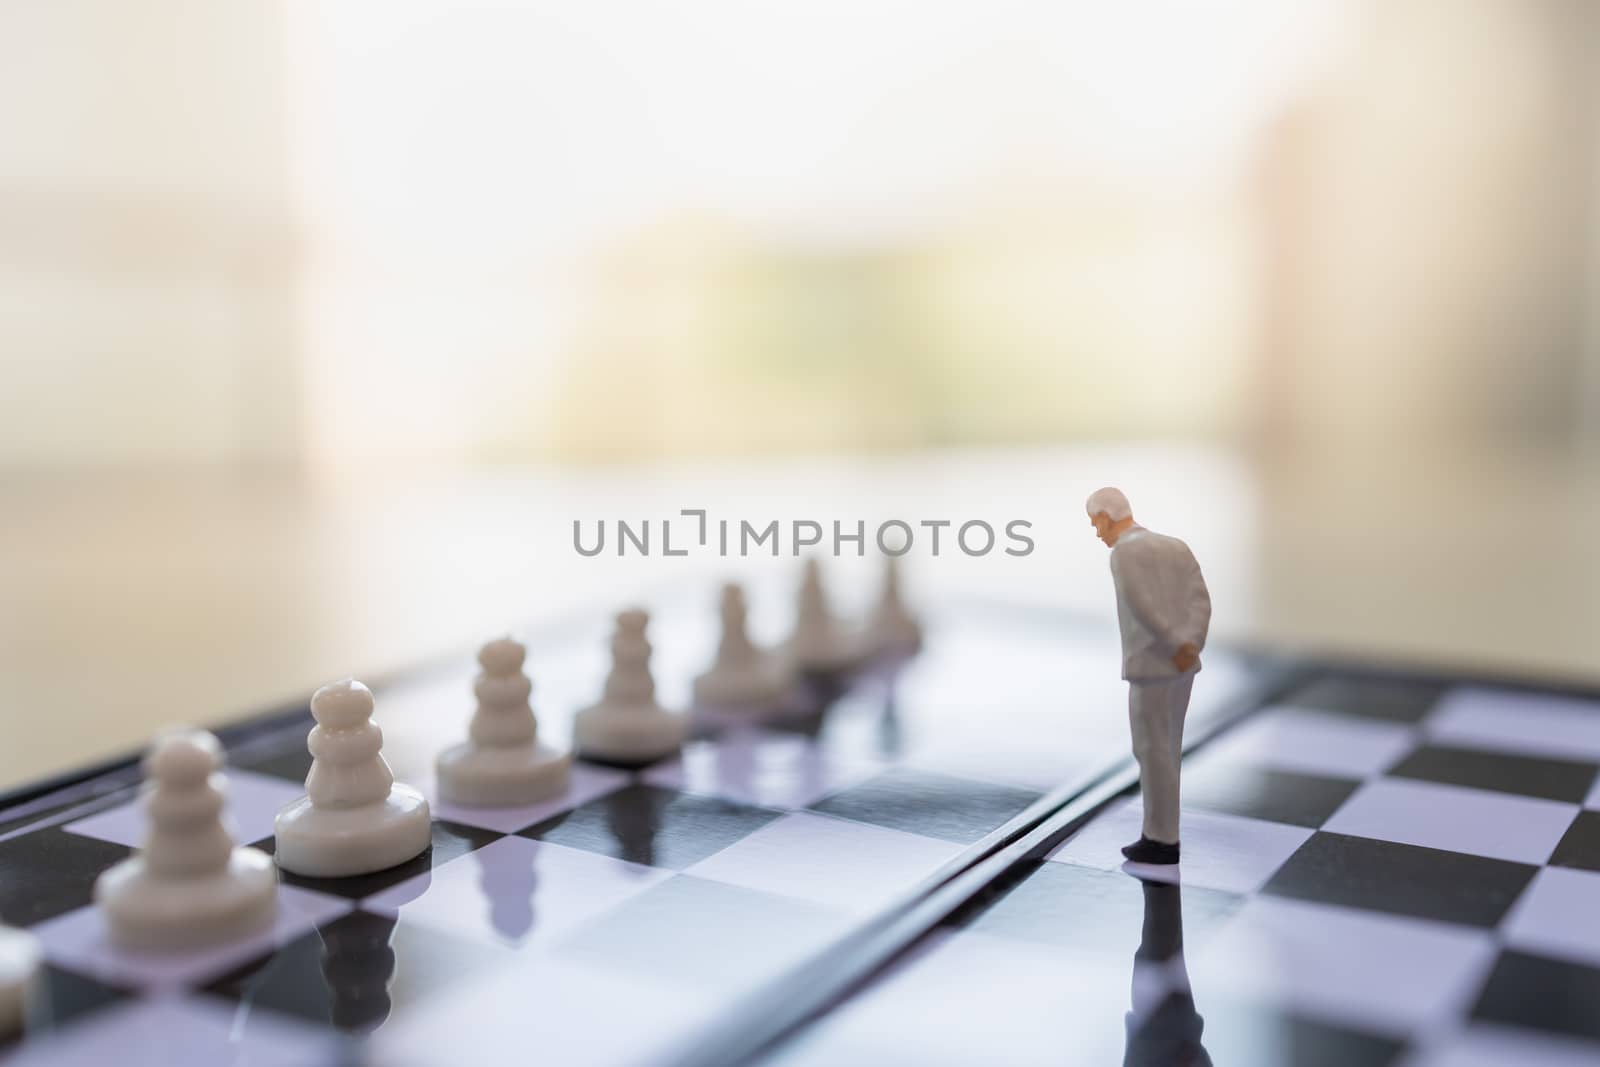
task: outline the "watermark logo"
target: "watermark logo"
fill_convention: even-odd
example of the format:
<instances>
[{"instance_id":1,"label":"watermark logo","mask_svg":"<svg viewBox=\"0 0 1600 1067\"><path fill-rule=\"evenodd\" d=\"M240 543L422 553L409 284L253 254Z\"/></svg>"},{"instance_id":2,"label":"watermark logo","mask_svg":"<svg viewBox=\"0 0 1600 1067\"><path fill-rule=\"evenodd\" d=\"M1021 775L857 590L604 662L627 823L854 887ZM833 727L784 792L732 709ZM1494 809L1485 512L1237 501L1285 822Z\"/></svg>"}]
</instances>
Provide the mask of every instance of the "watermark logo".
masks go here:
<instances>
[{"instance_id":1,"label":"watermark logo","mask_svg":"<svg viewBox=\"0 0 1600 1067\"><path fill-rule=\"evenodd\" d=\"M950 519L886 520L869 529L867 521L794 519L753 522L747 519L711 519L705 509L682 509L677 518L595 520L587 531L583 520L573 519L573 547L580 556L595 557L603 554L680 557L703 552L721 556L796 555L811 551L864 556L869 542L885 555L898 557L920 548L936 557L952 549L976 558L999 550L1010 556L1025 557L1034 551L1030 520L1014 519L996 525L978 518L959 522Z\"/></svg>"}]
</instances>

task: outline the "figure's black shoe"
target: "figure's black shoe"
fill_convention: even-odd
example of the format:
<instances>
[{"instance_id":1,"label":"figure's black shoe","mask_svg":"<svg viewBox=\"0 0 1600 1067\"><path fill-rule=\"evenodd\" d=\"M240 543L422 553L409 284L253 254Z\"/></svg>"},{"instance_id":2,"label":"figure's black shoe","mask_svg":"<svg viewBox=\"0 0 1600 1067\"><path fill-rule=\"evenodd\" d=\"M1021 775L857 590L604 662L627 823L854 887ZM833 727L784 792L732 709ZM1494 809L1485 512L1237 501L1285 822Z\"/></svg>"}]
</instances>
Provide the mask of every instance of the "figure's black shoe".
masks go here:
<instances>
[{"instance_id":1,"label":"figure's black shoe","mask_svg":"<svg viewBox=\"0 0 1600 1067\"><path fill-rule=\"evenodd\" d=\"M1139 841L1122 848L1123 855L1131 862L1160 865L1173 865L1179 863L1180 855L1179 843L1165 843L1142 836Z\"/></svg>"}]
</instances>

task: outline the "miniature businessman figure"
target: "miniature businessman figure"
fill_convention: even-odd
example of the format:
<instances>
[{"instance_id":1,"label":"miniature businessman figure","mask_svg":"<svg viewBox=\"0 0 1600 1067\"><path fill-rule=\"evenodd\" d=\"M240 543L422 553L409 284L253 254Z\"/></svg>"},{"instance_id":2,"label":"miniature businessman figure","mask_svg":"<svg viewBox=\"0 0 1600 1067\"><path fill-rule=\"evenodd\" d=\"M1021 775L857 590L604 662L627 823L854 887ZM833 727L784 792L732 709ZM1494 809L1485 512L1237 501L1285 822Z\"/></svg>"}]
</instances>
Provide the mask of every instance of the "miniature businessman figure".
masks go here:
<instances>
[{"instance_id":1,"label":"miniature businessman figure","mask_svg":"<svg viewBox=\"0 0 1600 1067\"><path fill-rule=\"evenodd\" d=\"M1210 620L1210 598L1197 561L1185 542L1144 529L1135 523L1128 500L1120 490L1107 487L1090 495L1085 506L1097 535L1111 549L1110 566L1115 588L1123 654L1123 676L1129 683L1129 706L1133 753L1139 766L1144 816L1141 840L1121 849L1129 861L1170 865L1179 862L1179 781L1184 719Z\"/></svg>"}]
</instances>

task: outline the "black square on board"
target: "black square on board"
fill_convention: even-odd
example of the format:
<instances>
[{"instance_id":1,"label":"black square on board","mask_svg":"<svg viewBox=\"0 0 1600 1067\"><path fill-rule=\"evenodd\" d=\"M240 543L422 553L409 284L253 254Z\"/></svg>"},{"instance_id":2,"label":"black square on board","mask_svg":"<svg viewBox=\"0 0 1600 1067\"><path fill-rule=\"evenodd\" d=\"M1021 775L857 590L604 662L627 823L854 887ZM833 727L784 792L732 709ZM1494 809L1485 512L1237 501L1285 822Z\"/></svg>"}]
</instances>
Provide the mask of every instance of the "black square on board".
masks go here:
<instances>
[{"instance_id":1,"label":"black square on board","mask_svg":"<svg viewBox=\"0 0 1600 1067\"><path fill-rule=\"evenodd\" d=\"M1472 1012L1472 1018L1600 1041L1600 968L1508 950L1498 958Z\"/></svg>"},{"instance_id":2,"label":"black square on board","mask_svg":"<svg viewBox=\"0 0 1600 1067\"><path fill-rule=\"evenodd\" d=\"M1305 842L1264 886L1263 893L1425 919L1489 928L1497 925L1539 868L1535 866L1455 852L1320 831Z\"/></svg>"},{"instance_id":3,"label":"black square on board","mask_svg":"<svg viewBox=\"0 0 1600 1067\"><path fill-rule=\"evenodd\" d=\"M811 805L811 810L882 827L963 844L974 843L1001 826L1035 802L1042 794L1030 790L906 768L895 768Z\"/></svg>"},{"instance_id":4,"label":"black square on board","mask_svg":"<svg viewBox=\"0 0 1600 1067\"><path fill-rule=\"evenodd\" d=\"M126 785L120 788L113 788L89 799L77 798L51 804L43 808L25 809L27 813L23 815L0 818L0 835L9 834L28 825L49 821L59 824L75 821L126 803L137 796L137 786ZM64 816L52 821L51 816ZM64 814L72 808L70 816Z\"/></svg>"},{"instance_id":5,"label":"black square on board","mask_svg":"<svg viewBox=\"0 0 1600 1067\"><path fill-rule=\"evenodd\" d=\"M51 827L0 842L0 916L11 926L28 926L90 904L95 881L99 874L133 853L128 847L67 831L60 827Z\"/></svg>"},{"instance_id":6,"label":"black square on board","mask_svg":"<svg viewBox=\"0 0 1600 1067\"><path fill-rule=\"evenodd\" d=\"M1315 829L1324 824L1362 783L1354 780L1206 761L1185 772L1181 784L1183 805L1189 807Z\"/></svg>"},{"instance_id":7,"label":"black square on board","mask_svg":"<svg viewBox=\"0 0 1600 1067\"><path fill-rule=\"evenodd\" d=\"M12 1036L10 1041L0 1037L0 1056L4 1056L11 1045L24 1038L35 1039L86 1016L131 997L131 993L45 962L39 970L28 999L21 1032Z\"/></svg>"},{"instance_id":8,"label":"black square on board","mask_svg":"<svg viewBox=\"0 0 1600 1067\"><path fill-rule=\"evenodd\" d=\"M429 871L502 837L500 833L436 818L432 824L432 843L429 849L413 859L397 866L367 874L337 878L320 878L303 876L279 869L280 879L286 884L354 900L369 897L411 878ZM268 838L255 844L270 854L275 853L275 839Z\"/></svg>"},{"instance_id":9,"label":"black square on board","mask_svg":"<svg viewBox=\"0 0 1600 1067\"><path fill-rule=\"evenodd\" d=\"M969 929L989 935L1014 938L1033 944L1109 953L1143 961L1170 960L1201 941L1236 912L1244 898L1224 891L1142 880L1123 871L1109 871L1044 860L1022 870L1017 880L992 896L982 895L947 918L945 925Z\"/></svg>"},{"instance_id":10,"label":"black square on board","mask_svg":"<svg viewBox=\"0 0 1600 1067\"><path fill-rule=\"evenodd\" d=\"M298 783L304 783L309 774L313 759L304 742L292 747L265 755L247 756L236 761L235 766Z\"/></svg>"},{"instance_id":11,"label":"black square on board","mask_svg":"<svg viewBox=\"0 0 1600 1067\"><path fill-rule=\"evenodd\" d=\"M1265 1005L1207 997L1203 999L1205 1048L1212 1063L1236 1067L1387 1067L1397 1062L1407 1049L1403 1041L1308 1017Z\"/></svg>"},{"instance_id":12,"label":"black square on board","mask_svg":"<svg viewBox=\"0 0 1600 1067\"><path fill-rule=\"evenodd\" d=\"M346 914L233 971L205 987L206 992L332 1026L349 1034L367 1034L379 1028L395 1010L514 958L511 951L481 944L392 916L357 910Z\"/></svg>"},{"instance_id":13,"label":"black square on board","mask_svg":"<svg viewBox=\"0 0 1600 1067\"><path fill-rule=\"evenodd\" d=\"M1329 675L1308 682L1277 702L1286 705L1384 720L1411 723L1420 722L1432 708L1444 690L1442 686L1430 683L1369 677Z\"/></svg>"},{"instance_id":14,"label":"black square on board","mask_svg":"<svg viewBox=\"0 0 1600 1067\"><path fill-rule=\"evenodd\" d=\"M713 797L695 795L652 785L631 784L518 833L522 836L581 849L651 867L681 870L707 858L780 817L777 811Z\"/></svg>"},{"instance_id":15,"label":"black square on board","mask_svg":"<svg viewBox=\"0 0 1600 1067\"><path fill-rule=\"evenodd\" d=\"M1549 859L1549 865L1600 871L1600 811L1584 810L1578 814Z\"/></svg>"},{"instance_id":16,"label":"black square on board","mask_svg":"<svg viewBox=\"0 0 1600 1067\"><path fill-rule=\"evenodd\" d=\"M1418 748L1387 772L1394 776L1580 804L1589 792L1600 766L1594 763L1514 754L1430 744Z\"/></svg>"}]
</instances>

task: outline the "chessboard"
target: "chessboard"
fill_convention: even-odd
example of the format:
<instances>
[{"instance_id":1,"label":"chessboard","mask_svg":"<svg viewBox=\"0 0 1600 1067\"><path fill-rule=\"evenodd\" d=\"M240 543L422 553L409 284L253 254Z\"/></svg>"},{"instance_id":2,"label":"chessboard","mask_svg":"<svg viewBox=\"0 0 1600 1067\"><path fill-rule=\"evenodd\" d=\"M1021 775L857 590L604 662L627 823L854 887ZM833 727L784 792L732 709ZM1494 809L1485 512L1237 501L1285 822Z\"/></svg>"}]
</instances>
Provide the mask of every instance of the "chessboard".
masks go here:
<instances>
[{"instance_id":1,"label":"chessboard","mask_svg":"<svg viewBox=\"0 0 1600 1067\"><path fill-rule=\"evenodd\" d=\"M1140 799L1123 788L1066 808L1015 849L1011 862L929 910L931 930L854 996L760 1060L775 1066L907 1061L922 1064L1184 1064L1451 1067L1569 1067L1600 1062L1600 696L1310 667L1259 710L1192 747L1185 759L1181 863L1175 868L1122 863L1118 846L1139 836Z\"/></svg>"},{"instance_id":2,"label":"chessboard","mask_svg":"<svg viewBox=\"0 0 1600 1067\"><path fill-rule=\"evenodd\" d=\"M129 855L146 832L135 762L16 797L0 810L0 916L36 936L45 960L21 1037L0 1049L4 1062L158 1064L746 1063L1190 1063L1404 1063L1577 1062L1600 1050L1600 935L1592 902L1600 897L1600 699L1387 676L1239 650L1209 648L1190 711L1184 790L1184 861L1177 870L1123 866L1116 848L1137 835L1138 812L1115 627L1055 614L965 602L927 606L923 650L810 686L803 707L760 718L701 715L682 754L633 770L578 761L565 794L521 809L472 809L445 803L432 776L435 754L463 737L472 709L472 652L373 684L388 763L431 801L433 847L415 860L376 874L329 880L281 874L276 923L256 936L203 951L143 955L115 948L91 896L96 876ZM305 790L309 710L301 706L218 729L227 753L228 821L237 839L271 851L274 815ZM594 701L607 670L607 614L524 633L541 738L564 745L576 710ZM649 599L654 674L662 703L682 708L717 644L714 591L684 590ZM755 591L751 629L770 642L787 628L789 597Z\"/></svg>"}]
</instances>

